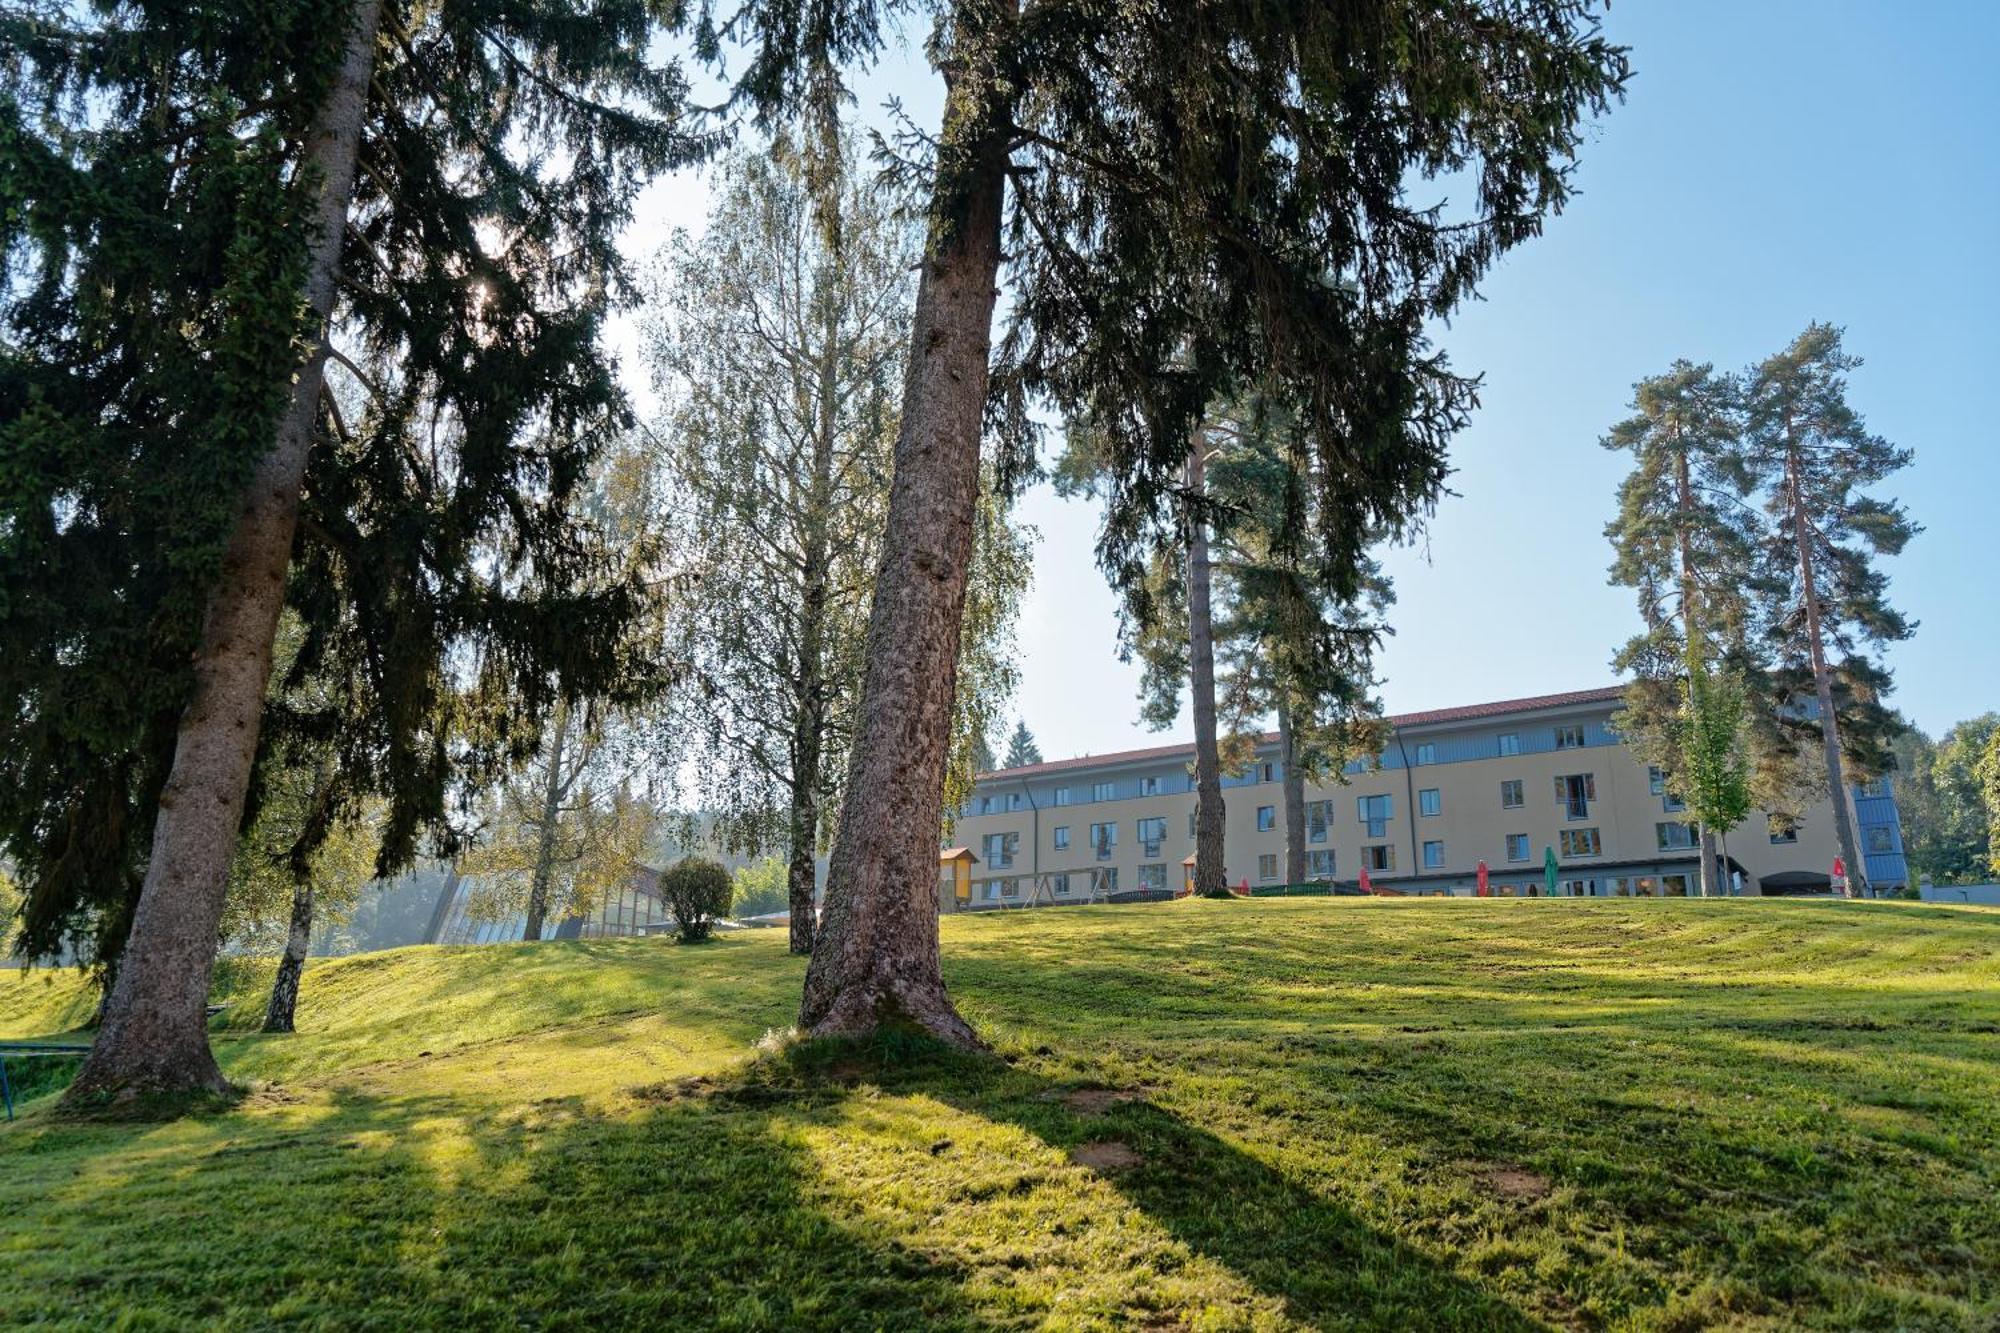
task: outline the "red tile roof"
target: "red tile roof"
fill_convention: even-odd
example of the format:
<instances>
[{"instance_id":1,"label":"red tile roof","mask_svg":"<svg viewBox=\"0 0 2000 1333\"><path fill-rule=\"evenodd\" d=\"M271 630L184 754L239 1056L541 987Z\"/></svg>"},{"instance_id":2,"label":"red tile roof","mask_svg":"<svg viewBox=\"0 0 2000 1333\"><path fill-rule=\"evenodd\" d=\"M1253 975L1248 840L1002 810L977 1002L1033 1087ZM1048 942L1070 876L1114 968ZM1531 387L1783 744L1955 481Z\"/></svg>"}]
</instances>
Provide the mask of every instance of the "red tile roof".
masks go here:
<instances>
[{"instance_id":1,"label":"red tile roof","mask_svg":"<svg viewBox=\"0 0 2000 1333\"><path fill-rule=\"evenodd\" d=\"M1590 689L1393 715L1386 719L1393 727L1404 728L1485 719L1546 709L1598 703L1616 703L1622 699L1625 687L1614 685ZM1099 754L999 770L977 775L982 779L997 776L1022 777L1091 767L1171 758L1191 753L1192 742ZM1266 733L1261 739L1264 744L1277 741L1277 733Z\"/></svg>"}]
</instances>

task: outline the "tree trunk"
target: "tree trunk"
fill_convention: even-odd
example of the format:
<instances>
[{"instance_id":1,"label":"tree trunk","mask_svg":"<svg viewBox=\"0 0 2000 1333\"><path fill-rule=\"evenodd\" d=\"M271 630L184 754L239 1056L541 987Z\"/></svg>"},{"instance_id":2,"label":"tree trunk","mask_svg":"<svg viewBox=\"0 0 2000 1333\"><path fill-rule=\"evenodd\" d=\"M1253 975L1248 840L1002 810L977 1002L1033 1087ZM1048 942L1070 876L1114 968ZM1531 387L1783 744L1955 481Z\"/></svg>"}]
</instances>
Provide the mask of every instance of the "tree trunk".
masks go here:
<instances>
[{"instance_id":1,"label":"tree trunk","mask_svg":"<svg viewBox=\"0 0 2000 1333\"><path fill-rule=\"evenodd\" d=\"M1797 548L1806 621L1807 644L1817 700L1826 778L1840 852L1846 871L1844 894L1851 899L1865 896L1865 869L1859 857L1844 777L1842 751L1832 693L1831 674L1825 656L1808 525L1796 457L1788 457L1787 466L1795 544Z\"/></svg>"},{"instance_id":2,"label":"tree trunk","mask_svg":"<svg viewBox=\"0 0 2000 1333\"><path fill-rule=\"evenodd\" d=\"M1222 794L1217 731L1210 590L1211 570L1205 521L1198 510L1190 510L1187 528L1187 597L1189 621L1191 703L1195 734L1197 794L1195 893L1209 897L1226 897L1224 800ZM1186 462L1185 479L1191 497L1203 495L1205 466L1199 429Z\"/></svg>"},{"instance_id":3,"label":"tree trunk","mask_svg":"<svg viewBox=\"0 0 2000 1333\"><path fill-rule=\"evenodd\" d=\"M1697 615L1697 588L1689 527L1695 507L1686 451L1676 450L1674 462L1679 518L1676 528L1687 678L1685 689L1691 720L1695 705L1695 673L1704 661L1701 630ZM1705 825L1698 825L1699 894L1703 897L1715 896L1717 887L1716 844L1714 832Z\"/></svg>"},{"instance_id":4,"label":"tree trunk","mask_svg":"<svg viewBox=\"0 0 2000 1333\"><path fill-rule=\"evenodd\" d=\"M547 914L556 839L564 793L563 766L571 719L571 709L567 701L559 698L540 815L536 860L532 877L523 938L527 941L540 941Z\"/></svg>"},{"instance_id":5,"label":"tree trunk","mask_svg":"<svg viewBox=\"0 0 2000 1333\"><path fill-rule=\"evenodd\" d=\"M1278 710L1286 834L1286 883L1295 885L1305 882L1307 853L1304 773L1299 769L1289 707L1280 695Z\"/></svg>"},{"instance_id":6,"label":"tree trunk","mask_svg":"<svg viewBox=\"0 0 2000 1333\"><path fill-rule=\"evenodd\" d=\"M991 323L996 293L1010 103L993 92L984 70L948 75L941 158L961 163L933 210L916 305L883 552L871 609L861 703L822 922L805 983L799 1026L811 1034L857 1034L906 1024L962 1046L981 1044L945 994L939 957L935 884L944 781L955 700L958 651L980 478L981 431L988 389Z\"/></svg>"},{"instance_id":7,"label":"tree trunk","mask_svg":"<svg viewBox=\"0 0 2000 1333\"><path fill-rule=\"evenodd\" d=\"M253 473L209 601L193 664L193 691L179 727L172 770L162 792L146 876L124 958L99 1036L66 1096L71 1102L108 1095L223 1090L228 1086L206 1041L206 1005L228 875L252 769L303 482L320 406L326 352L324 337L334 303L341 249L374 54L382 0L355 0L343 62L313 123L304 160L320 179L303 294L317 337L300 365L278 368L293 384L291 402L277 424L274 446Z\"/></svg>"},{"instance_id":8,"label":"tree trunk","mask_svg":"<svg viewBox=\"0 0 2000 1333\"><path fill-rule=\"evenodd\" d=\"M295 1012L302 969L308 953L314 914L314 891L310 883L300 883L295 888L287 941L274 981L262 1030L266 1033L292 1033L295 1029Z\"/></svg>"}]
</instances>

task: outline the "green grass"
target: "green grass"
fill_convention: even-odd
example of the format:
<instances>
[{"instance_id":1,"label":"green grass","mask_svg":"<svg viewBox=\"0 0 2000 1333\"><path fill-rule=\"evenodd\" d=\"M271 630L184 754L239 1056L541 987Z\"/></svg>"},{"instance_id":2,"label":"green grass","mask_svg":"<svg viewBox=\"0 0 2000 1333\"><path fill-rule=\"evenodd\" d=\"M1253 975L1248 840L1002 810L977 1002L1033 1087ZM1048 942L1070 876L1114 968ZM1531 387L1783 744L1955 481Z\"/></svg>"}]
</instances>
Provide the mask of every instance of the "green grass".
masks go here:
<instances>
[{"instance_id":1,"label":"green grass","mask_svg":"<svg viewBox=\"0 0 2000 1333\"><path fill-rule=\"evenodd\" d=\"M688 949L658 940L391 952L311 968L294 1038L218 1031L225 1067L256 1090L232 1110L156 1124L64 1122L42 1101L0 1135L0 1324L151 1327L1087 1327L1996 1327L2000 1314L2000 912L1910 903L1278 900L987 915L944 922L949 983L1001 1059L966 1058L915 1045L755 1054L760 1037L788 1022L803 970L773 931ZM0 974L0 1037L52 1033L89 1010L70 978ZM230 1023L255 1026L260 978L249 968L224 979ZM1109 1143L1131 1164L1079 1165L1072 1151Z\"/></svg>"}]
</instances>

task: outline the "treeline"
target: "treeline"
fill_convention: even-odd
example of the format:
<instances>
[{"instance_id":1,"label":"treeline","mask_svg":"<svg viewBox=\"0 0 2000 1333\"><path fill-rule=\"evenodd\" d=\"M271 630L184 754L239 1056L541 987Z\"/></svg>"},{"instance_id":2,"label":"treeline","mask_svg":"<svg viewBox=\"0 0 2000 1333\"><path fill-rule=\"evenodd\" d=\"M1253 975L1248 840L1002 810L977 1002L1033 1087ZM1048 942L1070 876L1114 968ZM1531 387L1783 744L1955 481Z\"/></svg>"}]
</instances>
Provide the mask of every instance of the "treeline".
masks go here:
<instances>
[{"instance_id":1,"label":"treeline","mask_svg":"<svg viewBox=\"0 0 2000 1333\"><path fill-rule=\"evenodd\" d=\"M945 87L941 125L883 139L864 168L840 116L901 12L847 0L751 0L728 11L614 0L555 7L362 0L296 14L225 2L201 14L143 0L113 8L13 7L0 16L0 251L7 264L0 390L0 839L24 889L23 943L35 955L75 948L107 972L102 1023L72 1100L222 1088L202 1009L233 901L304 924L422 855L470 862L535 925L584 904L643 852L669 792L691 782L744 848L783 844L792 903L807 902L811 848L832 847L823 924L794 938L811 956L798 1023L810 1035L905 1027L976 1045L941 983L933 893L937 829L1009 690L1005 638L1026 560L1007 502L1043 469L1042 422L1056 421L1106 510L1099 559L1123 595L1131 651L1166 661L1183 619L1204 749L1201 882L1220 887L1219 731L1233 712L1278 706L1305 747L1361 707L1381 588L1366 552L1428 514L1475 392L1424 336L1565 202L1585 120L1622 95L1627 57L1599 33L1594 4L1209 5L939 4L923 48ZM672 247L656 285L617 249L643 184L757 140L723 163L710 227ZM669 409L638 421L604 343L606 319L650 292L647 359ZM674 49L727 83L717 108L694 108Z\"/></svg>"}]
</instances>

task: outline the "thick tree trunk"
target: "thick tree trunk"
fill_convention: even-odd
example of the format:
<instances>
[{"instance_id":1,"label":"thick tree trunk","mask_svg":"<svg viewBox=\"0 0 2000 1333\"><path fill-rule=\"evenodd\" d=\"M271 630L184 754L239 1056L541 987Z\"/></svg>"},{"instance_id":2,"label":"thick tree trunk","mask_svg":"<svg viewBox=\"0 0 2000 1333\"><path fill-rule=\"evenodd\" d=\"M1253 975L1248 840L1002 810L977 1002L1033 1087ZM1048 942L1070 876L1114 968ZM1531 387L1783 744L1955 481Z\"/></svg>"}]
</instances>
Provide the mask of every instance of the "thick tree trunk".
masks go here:
<instances>
[{"instance_id":1,"label":"thick tree trunk","mask_svg":"<svg viewBox=\"0 0 2000 1333\"><path fill-rule=\"evenodd\" d=\"M1285 813L1286 845L1286 883L1302 884L1306 877L1307 844L1304 773L1299 768L1289 708L1281 695L1278 707L1278 715Z\"/></svg>"},{"instance_id":2,"label":"thick tree trunk","mask_svg":"<svg viewBox=\"0 0 2000 1333\"><path fill-rule=\"evenodd\" d=\"M323 334L333 309L342 243L375 48L382 0L355 0L343 62L313 124L304 159L320 180L303 295L318 337L300 366L279 368L293 383L291 403L278 423L273 450L257 465L212 592L193 664L194 688L177 736L173 767L161 796L148 869L123 962L98 1037L66 1096L71 1102L108 1095L226 1089L227 1084L206 1041L206 1007L226 884L254 759L305 470L319 412L326 353Z\"/></svg>"},{"instance_id":3,"label":"thick tree trunk","mask_svg":"<svg viewBox=\"0 0 2000 1333\"><path fill-rule=\"evenodd\" d=\"M1846 873L1844 893L1851 898L1865 897L1866 876L1854 830L1843 769L1843 757L1833 699L1830 669L1825 655L1811 546L1796 458L1787 462L1793 528L1799 563L1806 622L1807 644L1818 706L1825 773L1839 847Z\"/></svg>"},{"instance_id":4,"label":"thick tree trunk","mask_svg":"<svg viewBox=\"0 0 2000 1333\"><path fill-rule=\"evenodd\" d=\"M551 886L556 837L565 790L563 765L572 717L567 700L558 700L555 729L551 742L547 773L541 806L536 859L532 877L523 938L527 941L540 941L545 923Z\"/></svg>"},{"instance_id":5,"label":"thick tree trunk","mask_svg":"<svg viewBox=\"0 0 2000 1333\"><path fill-rule=\"evenodd\" d=\"M295 1014L300 980L309 949L314 913L314 890L308 882L295 887L287 940L274 981L262 1030L266 1033L292 1033L295 1029Z\"/></svg>"},{"instance_id":6,"label":"thick tree trunk","mask_svg":"<svg viewBox=\"0 0 2000 1333\"><path fill-rule=\"evenodd\" d=\"M979 487L981 430L988 388L991 327L999 260L1007 132L1012 110L980 74L949 76L944 121L945 160L961 163L932 219L918 294L883 550L871 610L862 697L823 917L804 988L799 1026L811 1034L856 1034L906 1024L966 1047L980 1044L945 994L939 956L935 885L944 780L955 699L960 633Z\"/></svg>"},{"instance_id":7,"label":"thick tree trunk","mask_svg":"<svg viewBox=\"0 0 2000 1333\"><path fill-rule=\"evenodd\" d=\"M1212 897L1227 897L1224 812L1217 732L1210 586L1211 570L1205 520L1195 510L1189 514L1187 530L1187 593L1189 628L1191 705L1195 732L1197 795L1195 893ZM1205 466L1198 430L1186 463L1186 484L1191 497L1203 495Z\"/></svg>"}]
</instances>

